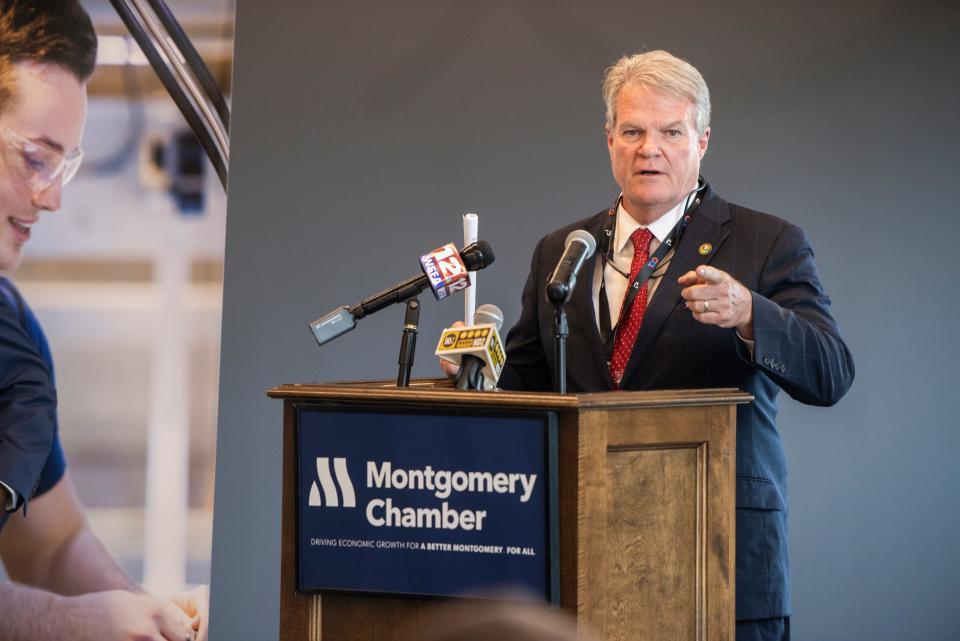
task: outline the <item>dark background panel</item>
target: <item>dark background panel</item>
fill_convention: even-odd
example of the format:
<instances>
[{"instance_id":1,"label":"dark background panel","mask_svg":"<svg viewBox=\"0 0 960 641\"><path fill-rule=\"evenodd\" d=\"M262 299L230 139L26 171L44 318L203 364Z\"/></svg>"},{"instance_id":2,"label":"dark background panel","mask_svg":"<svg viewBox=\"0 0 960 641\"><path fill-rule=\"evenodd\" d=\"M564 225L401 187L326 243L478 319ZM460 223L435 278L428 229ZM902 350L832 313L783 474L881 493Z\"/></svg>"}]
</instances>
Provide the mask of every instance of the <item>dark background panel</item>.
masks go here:
<instances>
[{"instance_id":1,"label":"dark background panel","mask_svg":"<svg viewBox=\"0 0 960 641\"><path fill-rule=\"evenodd\" d=\"M417 255L451 240L459 242L461 213L480 213L481 234L496 249L497 263L480 275L478 303L495 302L513 323L533 245L547 231L601 210L616 196L602 133L601 72L622 53L663 47L697 65L712 89L714 131L702 172L730 200L782 216L805 227L814 244L819 268L856 361L858 377L849 395L834 409L804 407L784 397L780 423L789 459L795 633L800 639L955 639L952 611L960 600L960 478L954 458L960 446L955 413L958 298L953 274L960 232L953 190L958 163L959 9L955 3L836 1L829 6L762 2L640 4L635 2L312 2L239 0L223 323L212 589L213 640L277 638L281 406L263 391L283 382L394 377L403 310L399 305L362 321L354 332L318 349L305 323L417 272ZM416 376L438 373L430 353L442 327L463 313L460 298L438 303L424 298Z\"/></svg>"}]
</instances>

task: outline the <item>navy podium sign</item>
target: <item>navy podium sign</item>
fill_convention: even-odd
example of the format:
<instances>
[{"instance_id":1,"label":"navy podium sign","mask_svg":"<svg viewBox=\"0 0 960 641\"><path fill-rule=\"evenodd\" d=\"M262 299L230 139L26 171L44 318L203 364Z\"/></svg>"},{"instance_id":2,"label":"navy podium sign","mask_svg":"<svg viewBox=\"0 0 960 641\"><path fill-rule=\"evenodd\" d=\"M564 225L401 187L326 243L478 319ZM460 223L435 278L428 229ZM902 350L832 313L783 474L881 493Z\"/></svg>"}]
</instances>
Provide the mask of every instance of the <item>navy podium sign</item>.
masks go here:
<instances>
[{"instance_id":1,"label":"navy podium sign","mask_svg":"<svg viewBox=\"0 0 960 641\"><path fill-rule=\"evenodd\" d=\"M300 405L297 409L298 502L298 590L305 592L329 590L447 596L481 595L486 591L512 586L544 600L557 601L555 484L549 476L555 461L556 417L550 413L426 414L400 410L363 410L332 406Z\"/></svg>"}]
</instances>

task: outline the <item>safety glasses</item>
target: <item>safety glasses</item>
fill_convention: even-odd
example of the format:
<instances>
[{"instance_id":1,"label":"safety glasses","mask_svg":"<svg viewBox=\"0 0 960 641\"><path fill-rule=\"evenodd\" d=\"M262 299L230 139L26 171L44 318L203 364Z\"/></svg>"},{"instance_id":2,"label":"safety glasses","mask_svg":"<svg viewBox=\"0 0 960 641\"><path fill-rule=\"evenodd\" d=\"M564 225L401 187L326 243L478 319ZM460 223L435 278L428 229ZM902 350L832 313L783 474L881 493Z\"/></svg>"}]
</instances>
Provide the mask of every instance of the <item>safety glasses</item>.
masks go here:
<instances>
[{"instance_id":1,"label":"safety glasses","mask_svg":"<svg viewBox=\"0 0 960 641\"><path fill-rule=\"evenodd\" d=\"M33 141L0 122L0 136L5 144L2 151L7 166L14 170L37 194L52 186L59 178L64 186L76 175L82 161L83 153L79 148L66 155L44 143Z\"/></svg>"}]
</instances>

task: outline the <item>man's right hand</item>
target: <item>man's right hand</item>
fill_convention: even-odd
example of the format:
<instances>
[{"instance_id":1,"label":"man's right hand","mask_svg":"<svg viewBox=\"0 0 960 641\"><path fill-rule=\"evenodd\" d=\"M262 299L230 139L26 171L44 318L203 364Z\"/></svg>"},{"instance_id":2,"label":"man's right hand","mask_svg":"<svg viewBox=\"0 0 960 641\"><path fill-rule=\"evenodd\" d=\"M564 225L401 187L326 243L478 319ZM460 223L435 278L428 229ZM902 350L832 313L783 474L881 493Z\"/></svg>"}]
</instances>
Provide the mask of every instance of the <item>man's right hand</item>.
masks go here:
<instances>
[{"instance_id":1,"label":"man's right hand","mask_svg":"<svg viewBox=\"0 0 960 641\"><path fill-rule=\"evenodd\" d=\"M438 358L441 370L450 378L455 378L459 372L459 364L453 363L444 359ZM457 321L449 327L461 327L465 326L464 321Z\"/></svg>"},{"instance_id":2,"label":"man's right hand","mask_svg":"<svg viewBox=\"0 0 960 641\"><path fill-rule=\"evenodd\" d=\"M87 641L191 641L196 638L191 619L181 609L171 602L163 602L147 594L120 590L111 590L72 597L65 600L69 603L67 615L63 619L72 639Z\"/></svg>"}]
</instances>

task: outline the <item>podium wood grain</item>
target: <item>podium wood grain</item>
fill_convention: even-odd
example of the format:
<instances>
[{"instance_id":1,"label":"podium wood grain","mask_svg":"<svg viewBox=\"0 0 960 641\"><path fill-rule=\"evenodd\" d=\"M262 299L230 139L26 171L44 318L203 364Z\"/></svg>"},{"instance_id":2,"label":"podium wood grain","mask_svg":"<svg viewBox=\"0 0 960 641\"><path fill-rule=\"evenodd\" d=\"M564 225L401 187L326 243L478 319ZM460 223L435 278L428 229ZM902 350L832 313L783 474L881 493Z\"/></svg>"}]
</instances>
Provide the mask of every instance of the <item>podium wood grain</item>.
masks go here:
<instances>
[{"instance_id":1,"label":"podium wood grain","mask_svg":"<svg viewBox=\"0 0 960 641\"><path fill-rule=\"evenodd\" d=\"M269 390L269 396L284 399L280 641L389 641L417 638L430 624L432 599L341 594L311 595L296 593L296 500L295 403L335 401L362 407L418 407L427 412L449 409L545 409L559 414L560 605L575 614L579 625L595 629L605 640L734 640L734 549L735 406L752 398L735 390L677 390L576 395L456 392L444 387L443 381L423 381L403 391L384 383L324 385L285 385Z\"/></svg>"}]
</instances>

